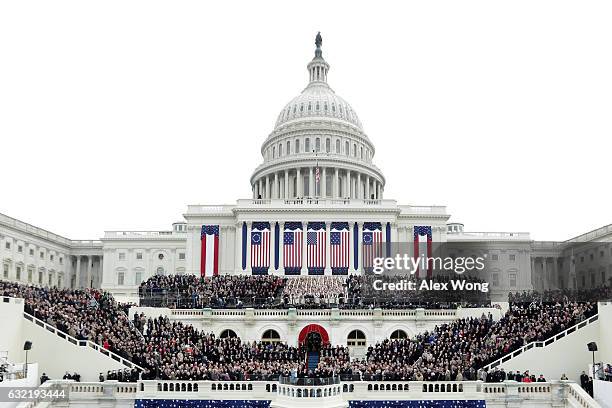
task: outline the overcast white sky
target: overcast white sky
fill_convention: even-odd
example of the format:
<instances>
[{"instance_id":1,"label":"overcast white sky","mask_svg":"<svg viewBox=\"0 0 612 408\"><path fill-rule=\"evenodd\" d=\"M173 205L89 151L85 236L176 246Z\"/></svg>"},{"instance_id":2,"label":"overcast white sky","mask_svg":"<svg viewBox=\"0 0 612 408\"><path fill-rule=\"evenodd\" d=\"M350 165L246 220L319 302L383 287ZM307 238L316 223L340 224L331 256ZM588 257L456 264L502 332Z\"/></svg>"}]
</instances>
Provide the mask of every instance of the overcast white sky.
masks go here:
<instances>
[{"instance_id":1,"label":"overcast white sky","mask_svg":"<svg viewBox=\"0 0 612 408\"><path fill-rule=\"evenodd\" d=\"M315 32L322 31L324 56L331 65L329 81L334 90L353 105L377 151L374 160L388 178L384 196L405 204L446 205L453 221L464 222L470 231L529 231L535 239L565 239L612 222L610 173L612 124L612 1L544 1L308 2L216 1L14 1L0 1L0 212L74 239L100 238L106 229L167 229L173 221L180 220L188 204L231 203L250 196L249 176L262 159L259 150L284 104L303 89L307 81L306 63L313 57Z\"/></svg>"}]
</instances>

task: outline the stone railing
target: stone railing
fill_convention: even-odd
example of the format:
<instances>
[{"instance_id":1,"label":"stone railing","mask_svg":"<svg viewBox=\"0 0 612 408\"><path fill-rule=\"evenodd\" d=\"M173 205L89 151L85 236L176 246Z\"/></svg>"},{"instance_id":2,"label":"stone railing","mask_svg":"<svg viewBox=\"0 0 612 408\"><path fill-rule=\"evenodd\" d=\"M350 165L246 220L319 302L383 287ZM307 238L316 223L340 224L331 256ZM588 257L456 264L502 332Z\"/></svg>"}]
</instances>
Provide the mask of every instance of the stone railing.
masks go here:
<instances>
[{"instance_id":1,"label":"stone railing","mask_svg":"<svg viewBox=\"0 0 612 408\"><path fill-rule=\"evenodd\" d=\"M216 400L262 400L271 401L275 407L328 406L347 406L348 401L361 400L485 400L488 406L538 406L543 408L565 406L576 408L602 408L599 404L595 401L575 383L571 381L554 381L543 383L519 383L512 381L500 383L484 383L480 381L455 382L451 381L431 382L407 381L343 382L312 386L281 384L275 381L169 381L147 380L136 383L119 383L115 381L79 383L70 381L50 380L43 387L68 387L70 403L92 404L97 400L114 401L130 404L137 399ZM39 401L20 405L23 408L35 408L40 407Z\"/></svg>"},{"instance_id":2,"label":"stone railing","mask_svg":"<svg viewBox=\"0 0 612 408\"><path fill-rule=\"evenodd\" d=\"M496 360L483 368L490 370L516 357L525 352L534 348L541 348L545 347L586 326L597 321L600 315L596 314L595 315L578 323L559 333L543 341L534 341Z\"/></svg>"},{"instance_id":3,"label":"stone railing","mask_svg":"<svg viewBox=\"0 0 612 408\"><path fill-rule=\"evenodd\" d=\"M64 332L25 312L23 314L24 319L41 328L46 330L51 333L56 335L74 345L80 347L89 347L110 358L122 364L128 368L135 368L143 371L142 367L139 366L115 353L108 350L89 340L80 340L75 338Z\"/></svg>"}]
</instances>

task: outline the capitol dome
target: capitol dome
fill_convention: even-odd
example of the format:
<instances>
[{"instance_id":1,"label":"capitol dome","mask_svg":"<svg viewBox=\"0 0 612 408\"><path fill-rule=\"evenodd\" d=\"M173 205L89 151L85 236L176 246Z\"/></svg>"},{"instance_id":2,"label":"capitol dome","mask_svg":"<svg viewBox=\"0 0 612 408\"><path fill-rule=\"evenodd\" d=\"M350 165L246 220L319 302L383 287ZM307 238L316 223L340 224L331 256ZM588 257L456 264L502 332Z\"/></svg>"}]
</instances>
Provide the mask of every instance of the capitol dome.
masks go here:
<instances>
[{"instance_id":1,"label":"capitol dome","mask_svg":"<svg viewBox=\"0 0 612 408\"><path fill-rule=\"evenodd\" d=\"M251 186L254 198L269 199L335 198L348 199L381 199L385 181L381 171L372 162L375 149L365 132L355 110L327 84L329 65L322 56L322 39L319 33L315 41L316 47L314 58L308 63L309 83L301 93L286 104L278 116L274 129L263 143L261 150L264 162L258 166L251 177Z\"/></svg>"},{"instance_id":2,"label":"capitol dome","mask_svg":"<svg viewBox=\"0 0 612 408\"><path fill-rule=\"evenodd\" d=\"M356 113L352 107L342 98L336 94L327 83L321 83L317 81L313 81L306 87L302 93L290 101L280 113L277 120L275 128L287 123L295 120L317 118L327 118L347 122L357 127L362 131L362 126Z\"/></svg>"}]
</instances>

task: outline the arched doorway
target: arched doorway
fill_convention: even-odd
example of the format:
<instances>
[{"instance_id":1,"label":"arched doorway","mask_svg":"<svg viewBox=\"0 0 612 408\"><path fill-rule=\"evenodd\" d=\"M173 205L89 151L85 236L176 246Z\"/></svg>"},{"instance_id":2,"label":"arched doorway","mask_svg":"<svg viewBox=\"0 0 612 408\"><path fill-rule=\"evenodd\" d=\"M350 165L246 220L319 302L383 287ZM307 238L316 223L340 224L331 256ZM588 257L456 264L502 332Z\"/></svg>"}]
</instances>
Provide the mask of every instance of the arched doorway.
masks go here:
<instances>
[{"instance_id":1,"label":"arched doorway","mask_svg":"<svg viewBox=\"0 0 612 408\"><path fill-rule=\"evenodd\" d=\"M307 361L307 367L309 371L314 371L317 367L319 363L319 354L322 346L328 344L329 344L329 334L322 326L315 324L311 324L304 327L300 332L298 338L299 345L306 349Z\"/></svg>"},{"instance_id":2,"label":"arched doorway","mask_svg":"<svg viewBox=\"0 0 612 408\"><path fill-rule=\"evenodd\" d=\"M405 331L400 329L396 329L391 333L390 338L392 340L400 340L405 339L408 337L406 332Z\"/></svg>"},{"instance_id":3,"label":"arched doorway","mask_svg":"<svg viewBox=\"0 0 612 408\"><path fill-rule=\"evenodd\" d=\"M304 327L300 332L298 337L298 341L299 345L305 345L309 334L312 333L316 333L320 335L321 340L321 344L325 345L329 343L329 335L326 329L321 326L317 324L311 324Z\"/></svg>"}]
</instances>

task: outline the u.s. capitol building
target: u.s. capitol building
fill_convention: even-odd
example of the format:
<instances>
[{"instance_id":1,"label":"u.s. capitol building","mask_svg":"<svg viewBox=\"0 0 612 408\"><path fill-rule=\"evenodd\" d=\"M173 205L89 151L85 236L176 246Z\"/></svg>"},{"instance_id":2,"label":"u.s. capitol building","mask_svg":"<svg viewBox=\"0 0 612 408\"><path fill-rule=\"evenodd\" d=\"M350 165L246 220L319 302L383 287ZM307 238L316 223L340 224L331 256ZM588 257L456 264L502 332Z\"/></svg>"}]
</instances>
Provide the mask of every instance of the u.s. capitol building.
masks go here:
<instances>
[{"instance_id":1,"label":"u.s. capitol building","mask_svg":"<svg viewBox=\"0 0 612 408\"><path fill-rule=\"evenodd\" d=\"M107 231L100 240L74 241L0 214L0 259L3 279L64 287L101 287L121 299L136 299L138 285L153 274L205 274L345 275L362 273L371 267L372 257L390 255L391 242L409 254L435 243L446 243L452 257L485 255L489 261L482 277L490 282L492 299L505 297L507 292L533 289L594 287L606 281L612 274L610 241L612 236L612 227L607 226L559 244L534 243L527 232L465 232L461 223L449 223L450 216L444 206L404 205L384 196L385 176L375 164L375 147L350 104L334 92L328 83L329 65L322 56L321 37L317 35L315 57L307 64L308 82L304 90L281 109L273 129L261 147L262 161L250 175L251 196L229 204L188 205L182 221L175 223L169 231Z\"/></svg>"}]
</instances>

